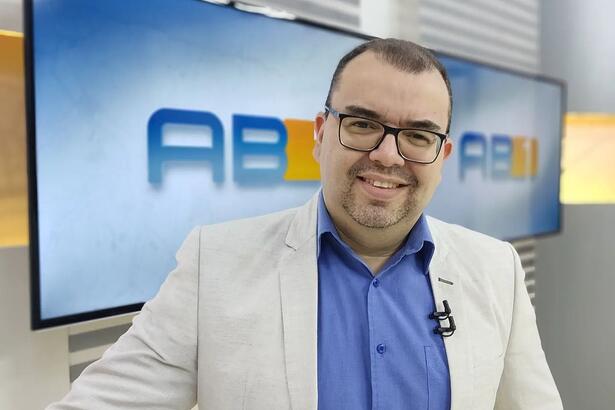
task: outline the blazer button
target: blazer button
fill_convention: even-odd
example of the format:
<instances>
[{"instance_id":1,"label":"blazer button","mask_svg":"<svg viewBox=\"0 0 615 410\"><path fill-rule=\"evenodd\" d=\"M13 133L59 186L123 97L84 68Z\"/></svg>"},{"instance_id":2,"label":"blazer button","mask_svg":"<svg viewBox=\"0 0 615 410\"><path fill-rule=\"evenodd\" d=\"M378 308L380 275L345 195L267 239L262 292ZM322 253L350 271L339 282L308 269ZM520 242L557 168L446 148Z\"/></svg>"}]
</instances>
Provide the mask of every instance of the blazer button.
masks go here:
<instances>
[{"instance_id":1,"label":"blazer button","mask_svg":"<svg viewBox=\"0 0 615 410\"><path fill-rule=\"evenodd\" d=\"M380 354L384 354L386 351L386 345L384 344L378 344L376 348L376 351Z\"/></svg>"}]
</instances>

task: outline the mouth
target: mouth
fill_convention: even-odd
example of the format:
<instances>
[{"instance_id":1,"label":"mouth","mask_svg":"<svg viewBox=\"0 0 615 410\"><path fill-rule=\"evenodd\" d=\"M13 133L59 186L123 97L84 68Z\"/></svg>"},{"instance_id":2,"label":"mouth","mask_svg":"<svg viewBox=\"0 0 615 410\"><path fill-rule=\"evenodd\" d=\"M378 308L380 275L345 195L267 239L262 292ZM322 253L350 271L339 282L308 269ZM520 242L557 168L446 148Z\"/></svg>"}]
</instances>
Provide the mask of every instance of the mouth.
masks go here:
<instances>
[{"instance_id":1,"label":"mouth","mask_svg":"<svg viewBox=\"0 0 615 410\"><path fill-rule=\"evenodd\" d=\"M390 181L375 179L370 178L366 177L358 176L357 178L366 183L378 188L385 189L394 189L407 186L407 184L406 184Z\"/></svg>"},{"instance_id":2,"label":"mouth","mask_svg":"<svg viewBox=\"0 0 615 410\"><path fill-rule=\"evenodd\" d=\"M361 188L361 191L373 200L382 201L388 201L401 195L405 195L409 184L401 182L401 181L383 177L380 177L373 175L367 176L357 176L357 180Z\"/></svg>"},{"instance_id":3,"label":"mouth","mask_svg":"<svg viewBox=\"0 0 615 410\"><path fill-rule=\"evenodd\" d=\"M406 181L403 181L398 178L389 176L383 176L375 174L370 173L366 173L361 175L357 175L357 178L363 182L377 188L386 189L394 189L401 188L405 187L409 185Z\"/></svg>"}]
</instances>

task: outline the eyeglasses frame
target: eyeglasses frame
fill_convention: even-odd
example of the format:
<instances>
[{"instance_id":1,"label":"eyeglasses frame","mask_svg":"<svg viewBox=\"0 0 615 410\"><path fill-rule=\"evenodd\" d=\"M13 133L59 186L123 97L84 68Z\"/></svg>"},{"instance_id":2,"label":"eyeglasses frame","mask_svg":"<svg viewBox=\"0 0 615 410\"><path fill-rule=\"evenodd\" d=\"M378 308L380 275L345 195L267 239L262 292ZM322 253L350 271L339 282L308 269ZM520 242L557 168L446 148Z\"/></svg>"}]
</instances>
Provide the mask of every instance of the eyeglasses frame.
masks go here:
<instances>
[{"instance_id":1,"label":"eyeglasses frame","mask_svg":"<svg viewBox=\"0 0 615 410\"><path fill-rule=\"evenodd\" d=\"M411 162L423 164L431 164L435 162L438 157L446 139L448 138L448 134L436 132L435 131L418 128L401 128L391 127L371 118L339 112L326 105L325 106L325 112L331 114L338 119L338 139L341 145L349 149L362 152L370 152L378 148L384 140L387 135L392 134L395 138L396 146L398 154L405 160ZM376 144L372 148L366 149L362 149L351 147L343 143L341 137L341 126L343 119L349 117L362 119L374 122L382 126L384 130L383 134ZM440 137L440 145L434 158L432 161L422 161L410 159L402 154L399 145L399 132L408 130L428 132Z\"/></svg>"}]
</instances>

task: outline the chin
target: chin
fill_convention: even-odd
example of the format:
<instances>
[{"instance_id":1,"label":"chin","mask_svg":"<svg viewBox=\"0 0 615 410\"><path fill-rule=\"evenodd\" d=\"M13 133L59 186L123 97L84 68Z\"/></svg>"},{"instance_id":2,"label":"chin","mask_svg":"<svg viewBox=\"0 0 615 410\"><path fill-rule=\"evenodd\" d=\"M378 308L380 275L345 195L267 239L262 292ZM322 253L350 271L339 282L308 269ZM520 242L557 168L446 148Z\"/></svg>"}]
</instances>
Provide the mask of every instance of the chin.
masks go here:
<instances>
[{"instance_id":1,"label":"chin","mask_svg":"<svg viewBox=\"0 0 615 410\"><path fill-rule=\"evenodd\" d=\"M358 224L364 227L375 229L384 229L406 222L410 216L414 215L414 211L415 207L413 201L407 201L401 204L395 204L372 200L363 202L361 201L343 202L343 207L346 213Z\"/></svg>"}]
</instances>

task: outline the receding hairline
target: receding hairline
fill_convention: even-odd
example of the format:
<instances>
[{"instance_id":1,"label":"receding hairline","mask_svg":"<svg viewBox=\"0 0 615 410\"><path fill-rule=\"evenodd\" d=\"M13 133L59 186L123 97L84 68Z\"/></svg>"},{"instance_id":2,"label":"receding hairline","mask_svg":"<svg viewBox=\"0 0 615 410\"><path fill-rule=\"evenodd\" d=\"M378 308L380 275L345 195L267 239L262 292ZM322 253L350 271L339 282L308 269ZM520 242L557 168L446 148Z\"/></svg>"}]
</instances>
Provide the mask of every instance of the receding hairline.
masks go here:
<instances>
[{"instance_id":1,"label":"receding hairline","mask_svg":"<svg viewBox=\"0 0 615 410\"><path fill-rule=\"evenodd\" d=\"M426 66L423 68L416 70L409 70L402 66L391 61L386 54L379 53L373 50L369 49L356 56L351 60L337 73L336 80L332 85L330 92L331 97L334 92L338 90L342 79L350 64L356 63L356 60L371 54L380 62L401 72L406 74L417 75L428 73L436 74L442 79L442 83L446 88L446 82L444 78L442 78L441 74L436 66Z\"/></svg>"},{"instance_id":2,"label":"receding hairline","mask_svg":"<svg viewBox=\"0 0 615 410\"><path fill-rule=\"evenodd\" d=\"M340 59L332 77L326 101L326 105L330 105L333 93L339 88L339 82L348 64L358 57L367 53L371 53L380 61L396 68L403 72L414 74L419 74L425 72L435 72L439 73L446 87L449 101L448 114L448 121L446 127L447 134L450 129L453 102L452 97L452 90L449 78L445 68L430 50L410 41L395 39L376 39L360 44L346 54Z\"/></svg>"}]
</instances>

